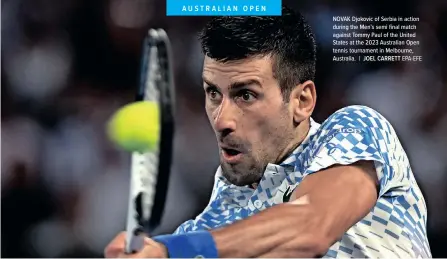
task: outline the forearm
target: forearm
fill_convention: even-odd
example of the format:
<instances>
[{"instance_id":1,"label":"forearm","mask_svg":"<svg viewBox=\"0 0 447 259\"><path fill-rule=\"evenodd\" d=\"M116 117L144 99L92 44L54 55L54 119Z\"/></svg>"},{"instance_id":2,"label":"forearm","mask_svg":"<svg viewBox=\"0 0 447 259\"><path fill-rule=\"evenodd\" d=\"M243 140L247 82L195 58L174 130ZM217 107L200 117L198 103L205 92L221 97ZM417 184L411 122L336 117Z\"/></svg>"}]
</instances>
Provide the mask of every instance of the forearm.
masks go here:
<instances>
[{"instance_id":1,"label":"forearm","mask_svg":"<svg viewBox=\"0 0 447 259\"><path fill-rule=\"evenodd\" d=\"M316 257L324 255L332 244L336 242L350 227L366 215L375 204L377 197L375 170L371 162L362 162L355 165L341 167L337 166L307 177L294 192L293 196L294 201L272 207L260 213L231 225L211 232L217 247L219 257ZM368 174L361 172L358 168L367 168ZM304 197L308 201L304 204L298 204Z\"/></svg>"},{"instance_id":2,"label":"forearm","mask_svg":"<svg viewBox=\"0 0 447 259\"><path fill-rule=\"evenodd\" d=\"M322 217L313 214L311 206L283 204L266 210L247 219L223 228L215 230L211 232L215 240L218 252L220 257L263 257L267 256L280 257L316 257L325 253L331 244L325 234L325 228L321 221Z\"/></svg>"},{"instance_id":3,"label":"forearm","mask_svg":"<svg viewBox=\"0 0 447 259\"><path fill-rule=\"evenodd\" d=\"M306 258L323 256L332 244L336 242L348 229L366 215L374 205L377 199L376 177L372 162L366 164L360 163L350 166L335 166L306 177L292 195L291 202L274 206L259 213L230 225L214 230L193 232L177 236L170 236L156 240L166 245L171 257L194 257L198 255L206 255L205 257L247 258L252 257L302 257ZM362 168L368 171L366 174Z\"/></svg>"}]
</instances>

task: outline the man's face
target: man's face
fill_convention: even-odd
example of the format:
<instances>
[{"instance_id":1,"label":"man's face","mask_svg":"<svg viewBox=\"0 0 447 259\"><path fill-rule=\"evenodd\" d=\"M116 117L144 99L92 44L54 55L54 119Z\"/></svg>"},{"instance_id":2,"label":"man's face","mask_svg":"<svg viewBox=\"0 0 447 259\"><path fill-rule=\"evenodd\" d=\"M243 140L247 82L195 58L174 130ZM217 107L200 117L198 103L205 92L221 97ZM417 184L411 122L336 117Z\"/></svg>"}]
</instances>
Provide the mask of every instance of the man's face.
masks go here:
<instances>
[{"instance_id":1,"label":"man's face","mask_svg":"<svg viewBox=\"0 0 447 259\"><path fill-rule=\"evenodd\" d=\"M206 111L217 138L220 154L221 166L224 176L232 183L239 186L248 185L256 182L262 177L267 163L276 163L295 136L292 112L290 105L284 102L277 80L273 77L272 62L270 57L248 59L222 63L205 56L203 73L204 87L206 95Z\"/></svg>"}]
</instances>

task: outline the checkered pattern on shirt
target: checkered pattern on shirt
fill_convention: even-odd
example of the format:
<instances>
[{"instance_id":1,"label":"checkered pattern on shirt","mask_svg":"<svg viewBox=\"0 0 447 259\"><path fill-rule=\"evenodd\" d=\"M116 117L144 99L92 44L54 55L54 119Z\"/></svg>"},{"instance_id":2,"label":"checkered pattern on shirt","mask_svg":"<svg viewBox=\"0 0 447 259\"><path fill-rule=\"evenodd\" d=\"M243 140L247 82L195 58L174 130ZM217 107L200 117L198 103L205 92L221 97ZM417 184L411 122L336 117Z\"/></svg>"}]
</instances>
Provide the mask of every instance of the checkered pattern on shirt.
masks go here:
<instances>
[{"instance_id":1,"label":"checkered pattern on shirt","mask_svg":"<svg viewBox=\"0 0 447 259\"><path fill-rule=\"evenodd\" d=\"M385 118L373 109L363 106L349 106L336 112L320 125L312 121L309 134L302 144L280 165L269 164L256 191L246 187L238 187L231 184L222 176L220 167L217 171L212 196L208 205L202 213L193 220L186 221L176 230L175 234L220 227L245 218L267 208L280 203L287 187L295 188L308 175L319 171L335 164L347 165L362 160L374 161L380 184L380 191L377 203L367 216L348 230L343 237L331 247L325 257L427 257L431 257L426 231L427 210L423 196L415 180L407 157L393 128Z\"/></svg>"}]
</instances>

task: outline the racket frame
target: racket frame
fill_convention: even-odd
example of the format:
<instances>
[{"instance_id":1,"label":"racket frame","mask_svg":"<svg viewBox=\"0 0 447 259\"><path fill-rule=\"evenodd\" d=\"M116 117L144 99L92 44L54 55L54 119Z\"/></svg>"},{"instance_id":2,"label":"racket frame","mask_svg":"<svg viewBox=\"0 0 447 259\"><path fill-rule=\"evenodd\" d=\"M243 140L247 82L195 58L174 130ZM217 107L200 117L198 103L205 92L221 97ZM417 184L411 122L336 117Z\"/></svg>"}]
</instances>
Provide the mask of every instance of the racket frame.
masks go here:
<instances>
[{"instance_id":1,"label":"racket frame","mask_svg":"<svg viewBox=\"0 0 447 259\"><path fill-rule=\"evenodd\" d=\"M163 215L169 181L172 158L175 127L175 87L173 74L171 45L166 32L162 29L150 29L143 43L143 53L141 63L139 88L137 92L136 101L158 101L160 110L160 132L158 148L150 152L143 154L134 151L131 156L131 174L126 233L126 253L134 253L140 250L144 244L144 237L156 229L160 223ZM151 98L146 93L149 87L154 88L155 98Z\"/></svg>"}]
</instances>

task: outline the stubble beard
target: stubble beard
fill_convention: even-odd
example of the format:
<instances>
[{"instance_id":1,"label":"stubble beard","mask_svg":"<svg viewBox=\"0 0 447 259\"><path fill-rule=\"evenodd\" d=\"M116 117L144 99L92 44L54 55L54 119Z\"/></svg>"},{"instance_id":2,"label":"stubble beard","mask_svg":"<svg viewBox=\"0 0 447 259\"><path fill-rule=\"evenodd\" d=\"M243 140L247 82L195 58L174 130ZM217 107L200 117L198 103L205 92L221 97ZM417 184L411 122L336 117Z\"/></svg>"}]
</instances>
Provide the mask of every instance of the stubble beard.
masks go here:
<instances>
[{"instance_id":1,"label":"stubble beard","mask_svg":"<svg viewBox=\"0 0 447 259\"><path fill-rule=\"evenodd\" d=\"M232 184L239 186L245 186L254 184L259 182L263 175L265 170L266 165L255 161L252 157L249 163L244 163L245 161L239 164L229 164L221 161L221 165L222 175Z\"/></svg>"}]
</instances>

